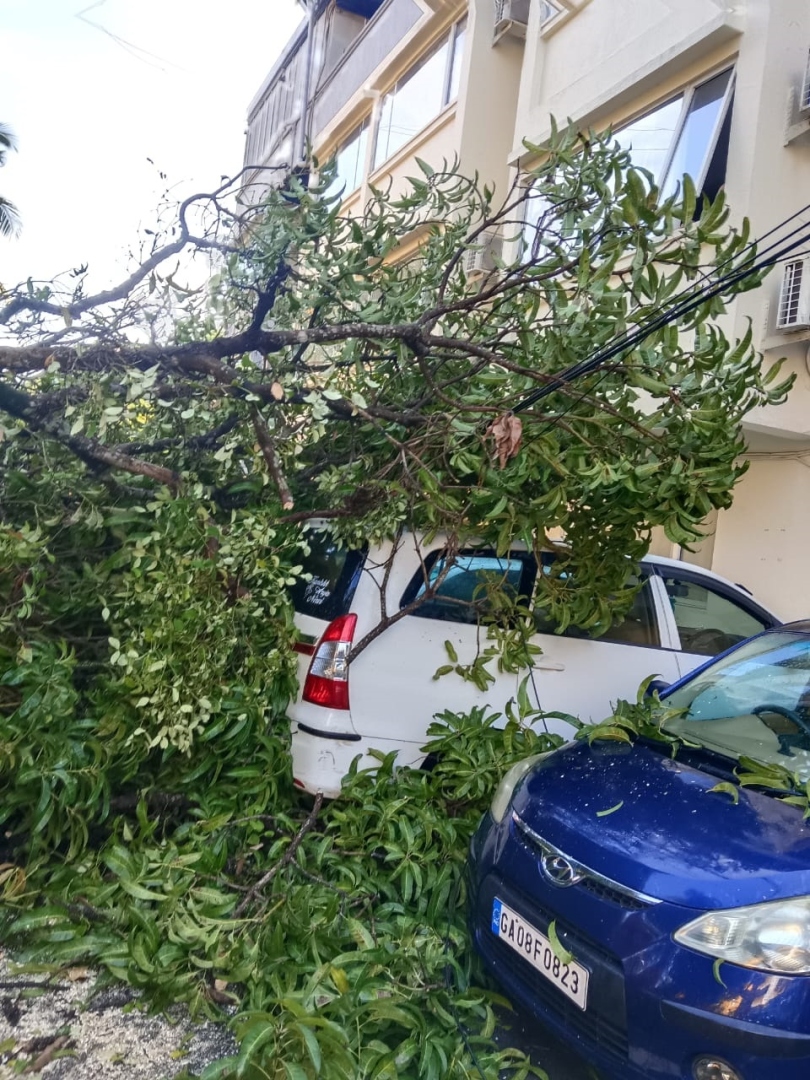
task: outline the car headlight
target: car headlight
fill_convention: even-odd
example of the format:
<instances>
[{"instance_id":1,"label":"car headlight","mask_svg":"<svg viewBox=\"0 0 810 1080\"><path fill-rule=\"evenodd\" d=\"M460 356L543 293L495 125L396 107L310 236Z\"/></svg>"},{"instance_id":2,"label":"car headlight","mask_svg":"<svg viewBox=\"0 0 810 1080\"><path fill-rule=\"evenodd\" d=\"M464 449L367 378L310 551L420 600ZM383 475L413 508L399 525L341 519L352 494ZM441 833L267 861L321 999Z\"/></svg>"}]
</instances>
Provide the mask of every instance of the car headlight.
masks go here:
<instances>
[{"instance_id":1,"label":"car headlight","mask_svg":"<svg viewBox=\"0 0 810 1080\"><path fill-rule=\"evenodd\" d=\"M537 762L550 755L553 751L534 755L520 761L509 769L500 782L495 792L490 808L490 814L497 823L503 821L512 799L515 789L520 781Z\"/></svg>"},{"instance_id":2,"label":"car headlight","mask_svg":"<svg viewBox=\"0 0 810 1080\"><path fill-rule=\"evenodd\" d=\"M677 942L698 951L747 968L782 974L810 974L810 897L800 897L707 913L685 925L673 935Z\"/></svg>"}]
</instances>

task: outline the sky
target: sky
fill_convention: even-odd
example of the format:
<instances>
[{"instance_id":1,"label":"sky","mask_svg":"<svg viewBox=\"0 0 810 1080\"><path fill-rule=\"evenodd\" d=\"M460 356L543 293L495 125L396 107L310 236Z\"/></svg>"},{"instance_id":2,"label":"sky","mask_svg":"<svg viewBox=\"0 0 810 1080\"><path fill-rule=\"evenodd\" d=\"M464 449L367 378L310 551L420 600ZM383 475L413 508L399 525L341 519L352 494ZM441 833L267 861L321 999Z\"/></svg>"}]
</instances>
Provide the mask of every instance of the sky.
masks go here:
<instances>
[{"instance_id":1,"label":"sky","mask_svg":"<svg viewBox=\"0 0 810 1080\"><path fill-rule=\"evenodd\" d=\"M152 225L161 195L167 188L178 201L192 192L214 189L223 174L234 174L241 167L248 105L304 13L294 0L7 0L0 0L0 121L12 127L20 146L0 171L0 193L18 207L24 228L16 241L0 237L0 282L7 287L30 277L40 281L87 262L93 288L104 288L121 279L144 230Z\"/></svg>"}]
</instances>

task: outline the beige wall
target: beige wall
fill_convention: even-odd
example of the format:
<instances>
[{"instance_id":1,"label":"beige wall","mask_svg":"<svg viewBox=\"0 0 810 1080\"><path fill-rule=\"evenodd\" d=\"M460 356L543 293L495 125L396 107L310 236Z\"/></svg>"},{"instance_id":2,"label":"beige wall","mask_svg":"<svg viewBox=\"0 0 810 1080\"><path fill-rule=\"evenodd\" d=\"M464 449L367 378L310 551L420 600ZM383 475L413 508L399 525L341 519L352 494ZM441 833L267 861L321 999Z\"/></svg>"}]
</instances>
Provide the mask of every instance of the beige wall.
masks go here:
<instances>
[{"instance_id":1,"label":"beige wall","mask_svg":"<svg viewBox=\"0 0 810 1080\"><path fill-rule=\"evenodd\" d=\"M738 39L742 24L737 10L718 0L592 0L564 23L542 32L538 23L539 5L533 5L533 20L530 24L514 138L514 159L522 155L522 140L543 141L550 132L549 115L553 115L563 122L569 117L585 125L596 124L604 126L623 115L634 115L667 96L669 83L675 85L679 75L717 53L728 52L731 43Z\"/></svg>"},{"instance_id":2,"label":"beige wall","mask_svg":"<svg viewBox=\"0 0 810 1080\"><path fill-rule=\"evenodd\" d=\"M468 40L458 104L458 147L461 171L467 175L479 174L483 180L501 193L505 193L510 179L509 161L525 46L523 42L511 36L505 36L493 47L494 0L471 0L468 16Z\"/></svg>"},{"instance_id":3,"label":"beige wall","mask_svg":"<svg viewBox=\"0 0 810 1080\"><path fill-rule=\"evenodd\" d=\"M733 508L720 515L715 540L713 570L752 589L760 600L768 604L786 620L810 616L810 574L807 563L807 539L810 529L810 455L793 459L759 458L752 461L748 472L736 490Z\"/></svg>"}]
</instances>

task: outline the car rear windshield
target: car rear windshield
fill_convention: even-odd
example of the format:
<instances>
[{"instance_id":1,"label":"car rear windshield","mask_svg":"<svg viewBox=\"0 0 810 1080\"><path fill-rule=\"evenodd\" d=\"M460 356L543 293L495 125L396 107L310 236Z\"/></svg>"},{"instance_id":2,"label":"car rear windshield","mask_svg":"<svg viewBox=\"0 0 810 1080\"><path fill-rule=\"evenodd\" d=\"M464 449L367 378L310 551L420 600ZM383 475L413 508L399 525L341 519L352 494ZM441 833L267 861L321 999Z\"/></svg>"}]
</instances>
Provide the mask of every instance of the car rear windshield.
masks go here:
<instances>
[{"instance_id":1,"label":"car rear windshield","mask_svg":"<svg viewBox=\"0 0 810 1080\"><path fill-rule=\"evenodd\" d=\"M359 581L365 559L367 549L348 549L339 545L327 532L313 531L306 536L311 553L302 560L306 577L298 580L290 590L293 603L296 612L323 620L330 621L348 612Z\"/></svg>"}]
</instances>

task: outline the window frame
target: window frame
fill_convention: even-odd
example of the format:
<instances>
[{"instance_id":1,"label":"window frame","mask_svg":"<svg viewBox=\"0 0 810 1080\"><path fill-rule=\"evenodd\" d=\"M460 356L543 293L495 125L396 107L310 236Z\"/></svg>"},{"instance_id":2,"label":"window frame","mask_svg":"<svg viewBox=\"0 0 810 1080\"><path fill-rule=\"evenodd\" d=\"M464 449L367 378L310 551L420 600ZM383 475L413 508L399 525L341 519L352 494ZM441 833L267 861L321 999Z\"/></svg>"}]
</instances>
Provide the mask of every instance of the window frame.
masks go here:
<instances>
[{"instance_id":1,"label":"window frame","mask_svg":"<svg viewBox=\"0 0 810 1080\"><path fill-rule=\"evenodd\" d=\"M670 171L688 120L696 91L716 78L728 72L729 77L715 122L704 152L700 173L692 178L697 195L701 194L718 143L719 137L731 106L736 84L736 65L732 63L723 66L694 80L678 91L615 129L616 137L643 119L654 114L679 98L682 98L680 113L672 135L668 149L663 161L657 184L662 198L666 198L665 191L670 180ZM680 184L682 177L678 177L675 183ZM630 153L632 163L632 149Z\"/></svg>"},{"instance_id":2,"label":"window frame","mask_svg":"<svg viewBox=\"0 0 810 1080\"><path fill-rule=\"evenodd\" d=\"M380 104L373 134L373 149L371 157L371 174L380 169L420 135L422 131L454 101L457 100L457 95L451 96L456 69L455 56L458 37L467 30L467 18L466 14L459 19L429 48L412 63L381 97ZM378 149L383 128L382 123L387 101L395 95L445 46L447 50L441 84L442 88L439 106L422 127L393 150L387 150L384 158L377 159ZM459 66L463 61L463 49L459 61Z\"/></svg>"},{"instance_id":3,"label":"window frame","mask_svg":"<svg viewBox=\"0 0 810 1080\"><path fill-rule=\"evenodd\" d=\"M354 127L346 138L340 142L335 150L330 156L329 160L337 163L340 155L356 140L360 141L365 130L367 140L362 148L362 155L358 154L358 180L351 188L347 185L339 192L337 186L332 191L332 185L322 194L327 195L335 195L340 194L342 201L347 199L363 185L366 175L366 164L368 153L368 147L371 129L371 117L367 116ZM334 185L340 178L339 171L335 176Z\"/></svg>"}]
</instances>

